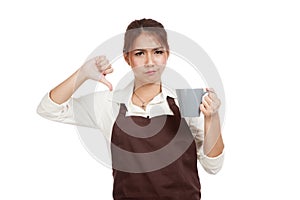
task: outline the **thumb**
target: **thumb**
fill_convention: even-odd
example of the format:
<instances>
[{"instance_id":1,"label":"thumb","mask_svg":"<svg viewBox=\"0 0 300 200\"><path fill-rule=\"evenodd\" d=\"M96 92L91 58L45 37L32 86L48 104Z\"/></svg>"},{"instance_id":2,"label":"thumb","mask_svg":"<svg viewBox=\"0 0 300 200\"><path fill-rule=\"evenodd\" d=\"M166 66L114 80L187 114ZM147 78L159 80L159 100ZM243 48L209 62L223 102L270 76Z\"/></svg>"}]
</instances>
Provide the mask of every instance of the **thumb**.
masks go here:
<instances>
[{"instance_id":1,"label":"thumb","mask_svg":"<svg viewBox=\"0 0 300 200\"><path fill-rule=\"evenodd\" d=\"M212 88L206 88L206 91L209 92L215 93L215 90Z\"/></svg>"},{"instance_id":2,"label":"thumb","mask_svg":"<svg viewBox=\"0 0 300 200\"><path fill-rule=\"evenodd\" d=\"M112 89L112 84L106 79L104 75L101 76L99 81L108 87L111 92L113 88Z\"/></svg>"}]
</instances>

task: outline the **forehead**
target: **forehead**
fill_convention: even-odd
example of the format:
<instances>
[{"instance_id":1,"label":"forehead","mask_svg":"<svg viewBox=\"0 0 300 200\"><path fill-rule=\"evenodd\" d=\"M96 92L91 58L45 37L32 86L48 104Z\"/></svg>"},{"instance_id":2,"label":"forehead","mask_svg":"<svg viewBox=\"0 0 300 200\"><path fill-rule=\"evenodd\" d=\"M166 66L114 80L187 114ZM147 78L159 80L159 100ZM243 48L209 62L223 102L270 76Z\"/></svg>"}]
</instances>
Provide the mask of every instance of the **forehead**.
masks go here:
<instances>
[{"instance_id":1,"label":"forehead","mask_svg":"<svg viewBox=\"0 0 300 200\"><path fill-rule=\"evenodd\" d=\"M157 36L153 33L142 32L134 41L131 48L132 50L135 49L152 49L157 48L162 46L162 45L159 40Z\"/></svg>"}]
</instances>

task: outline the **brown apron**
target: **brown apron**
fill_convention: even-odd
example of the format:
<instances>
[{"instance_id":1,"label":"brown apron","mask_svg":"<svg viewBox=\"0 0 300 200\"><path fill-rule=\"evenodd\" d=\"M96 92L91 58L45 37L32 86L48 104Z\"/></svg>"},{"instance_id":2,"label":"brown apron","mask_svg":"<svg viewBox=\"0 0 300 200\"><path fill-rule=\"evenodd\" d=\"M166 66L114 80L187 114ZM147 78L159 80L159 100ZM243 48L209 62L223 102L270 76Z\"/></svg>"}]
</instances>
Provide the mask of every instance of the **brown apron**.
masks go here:
<instances>
[{"instance_id":1,"label":"brown apron","mask_svg":"<svg viewBox=\"0 0 300 200\"><path fill-rule=\"evenodd\" d=\"M182 151L178 157L172 162L167 164L161 168L147 172L143 171L139 172L129 172L121 169L120 165L134 164L139 165L139 161L151 165L151 160L142 161L144 160L136 158L134 159L129 159L122 155L112 148L112 159L114 183L113 188L113 194L114 200L180 200L184 199L195 200L200 200L201 196L200 187L200 183L198 175L197 164L196 146L191 132L184 118L181 118L179 109L175 103L173 98L167 97L168 104L174 115L164 115L151 118L151 119L139 116L125 116L126 112L126 106L121 103L119 114L113 126L112 133L112 147L115 146L127 152L134 153L151 153L161 149L172 141L177 134L181 136L179 140L182 143L186 143L187 148ZM149 133L150 137L137 137L127 133L131 132L147 134ZM163 120L163 126L154 128L152 125L158 124L161 126ZM137 124L134 127L132 121ZM171 156L173 151L169 151ZM156 134L150 133L154 131ZM140 168L143 168L142 163Z\"/></svg>"}]
</instances>

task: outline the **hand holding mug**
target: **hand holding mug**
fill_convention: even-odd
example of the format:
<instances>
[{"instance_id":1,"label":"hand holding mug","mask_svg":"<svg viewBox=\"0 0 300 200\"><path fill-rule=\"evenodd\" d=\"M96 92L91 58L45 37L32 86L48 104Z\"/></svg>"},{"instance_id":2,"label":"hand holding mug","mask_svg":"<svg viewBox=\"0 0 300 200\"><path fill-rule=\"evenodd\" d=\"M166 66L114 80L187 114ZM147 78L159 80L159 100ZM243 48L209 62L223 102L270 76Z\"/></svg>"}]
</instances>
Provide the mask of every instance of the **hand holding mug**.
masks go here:
<instances>
[{"instance_id":1,"label":"hand holding mug","mask_svg":"<svg viewBox=\"0 0 300 200\"><path fill-rule=\"evenodd\" d=\"M200 105L200 109L202 113L203 113L205 117L210 117L218 113L219 108L221 104L221 102L214 90L212 88L208 88L207 90L208 94L204 96L201 104Z\"/></svg>"}]
</instances>

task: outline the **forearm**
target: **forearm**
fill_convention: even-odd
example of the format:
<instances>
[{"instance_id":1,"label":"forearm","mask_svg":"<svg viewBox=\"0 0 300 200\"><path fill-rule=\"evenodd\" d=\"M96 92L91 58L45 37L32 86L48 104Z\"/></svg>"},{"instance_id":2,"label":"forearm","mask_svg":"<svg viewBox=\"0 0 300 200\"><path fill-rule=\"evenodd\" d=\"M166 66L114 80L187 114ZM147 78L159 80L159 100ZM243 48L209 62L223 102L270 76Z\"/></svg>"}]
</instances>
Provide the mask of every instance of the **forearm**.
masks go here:
<instances>
[{"instance_id":1,"label":"forearm","mask_svg":"<svg viewBox=\"0 0 300 200\"><path fill-rule=\"evenodd\" d=\"M223 152L224 146L224 145L221 133L221 128L220 121L218 113L217 113L214 115L209 117L205 117L204 124L204 131L205 129L204 138L204 153L209 157L215 157L219 155Z\"/></svg>"},{"instance_id":2,"label":"forearm","mask_svg":"<svg viewBox=\"0 0 300 200\"><path fill-rule=\"evenodd\" d=\"M79 70L77 70L77 71L64 81L50 91L50 97L55 103L60 104L66 102L80 86L86 79L81 75Z\"/></svg>"}]
</instances>

